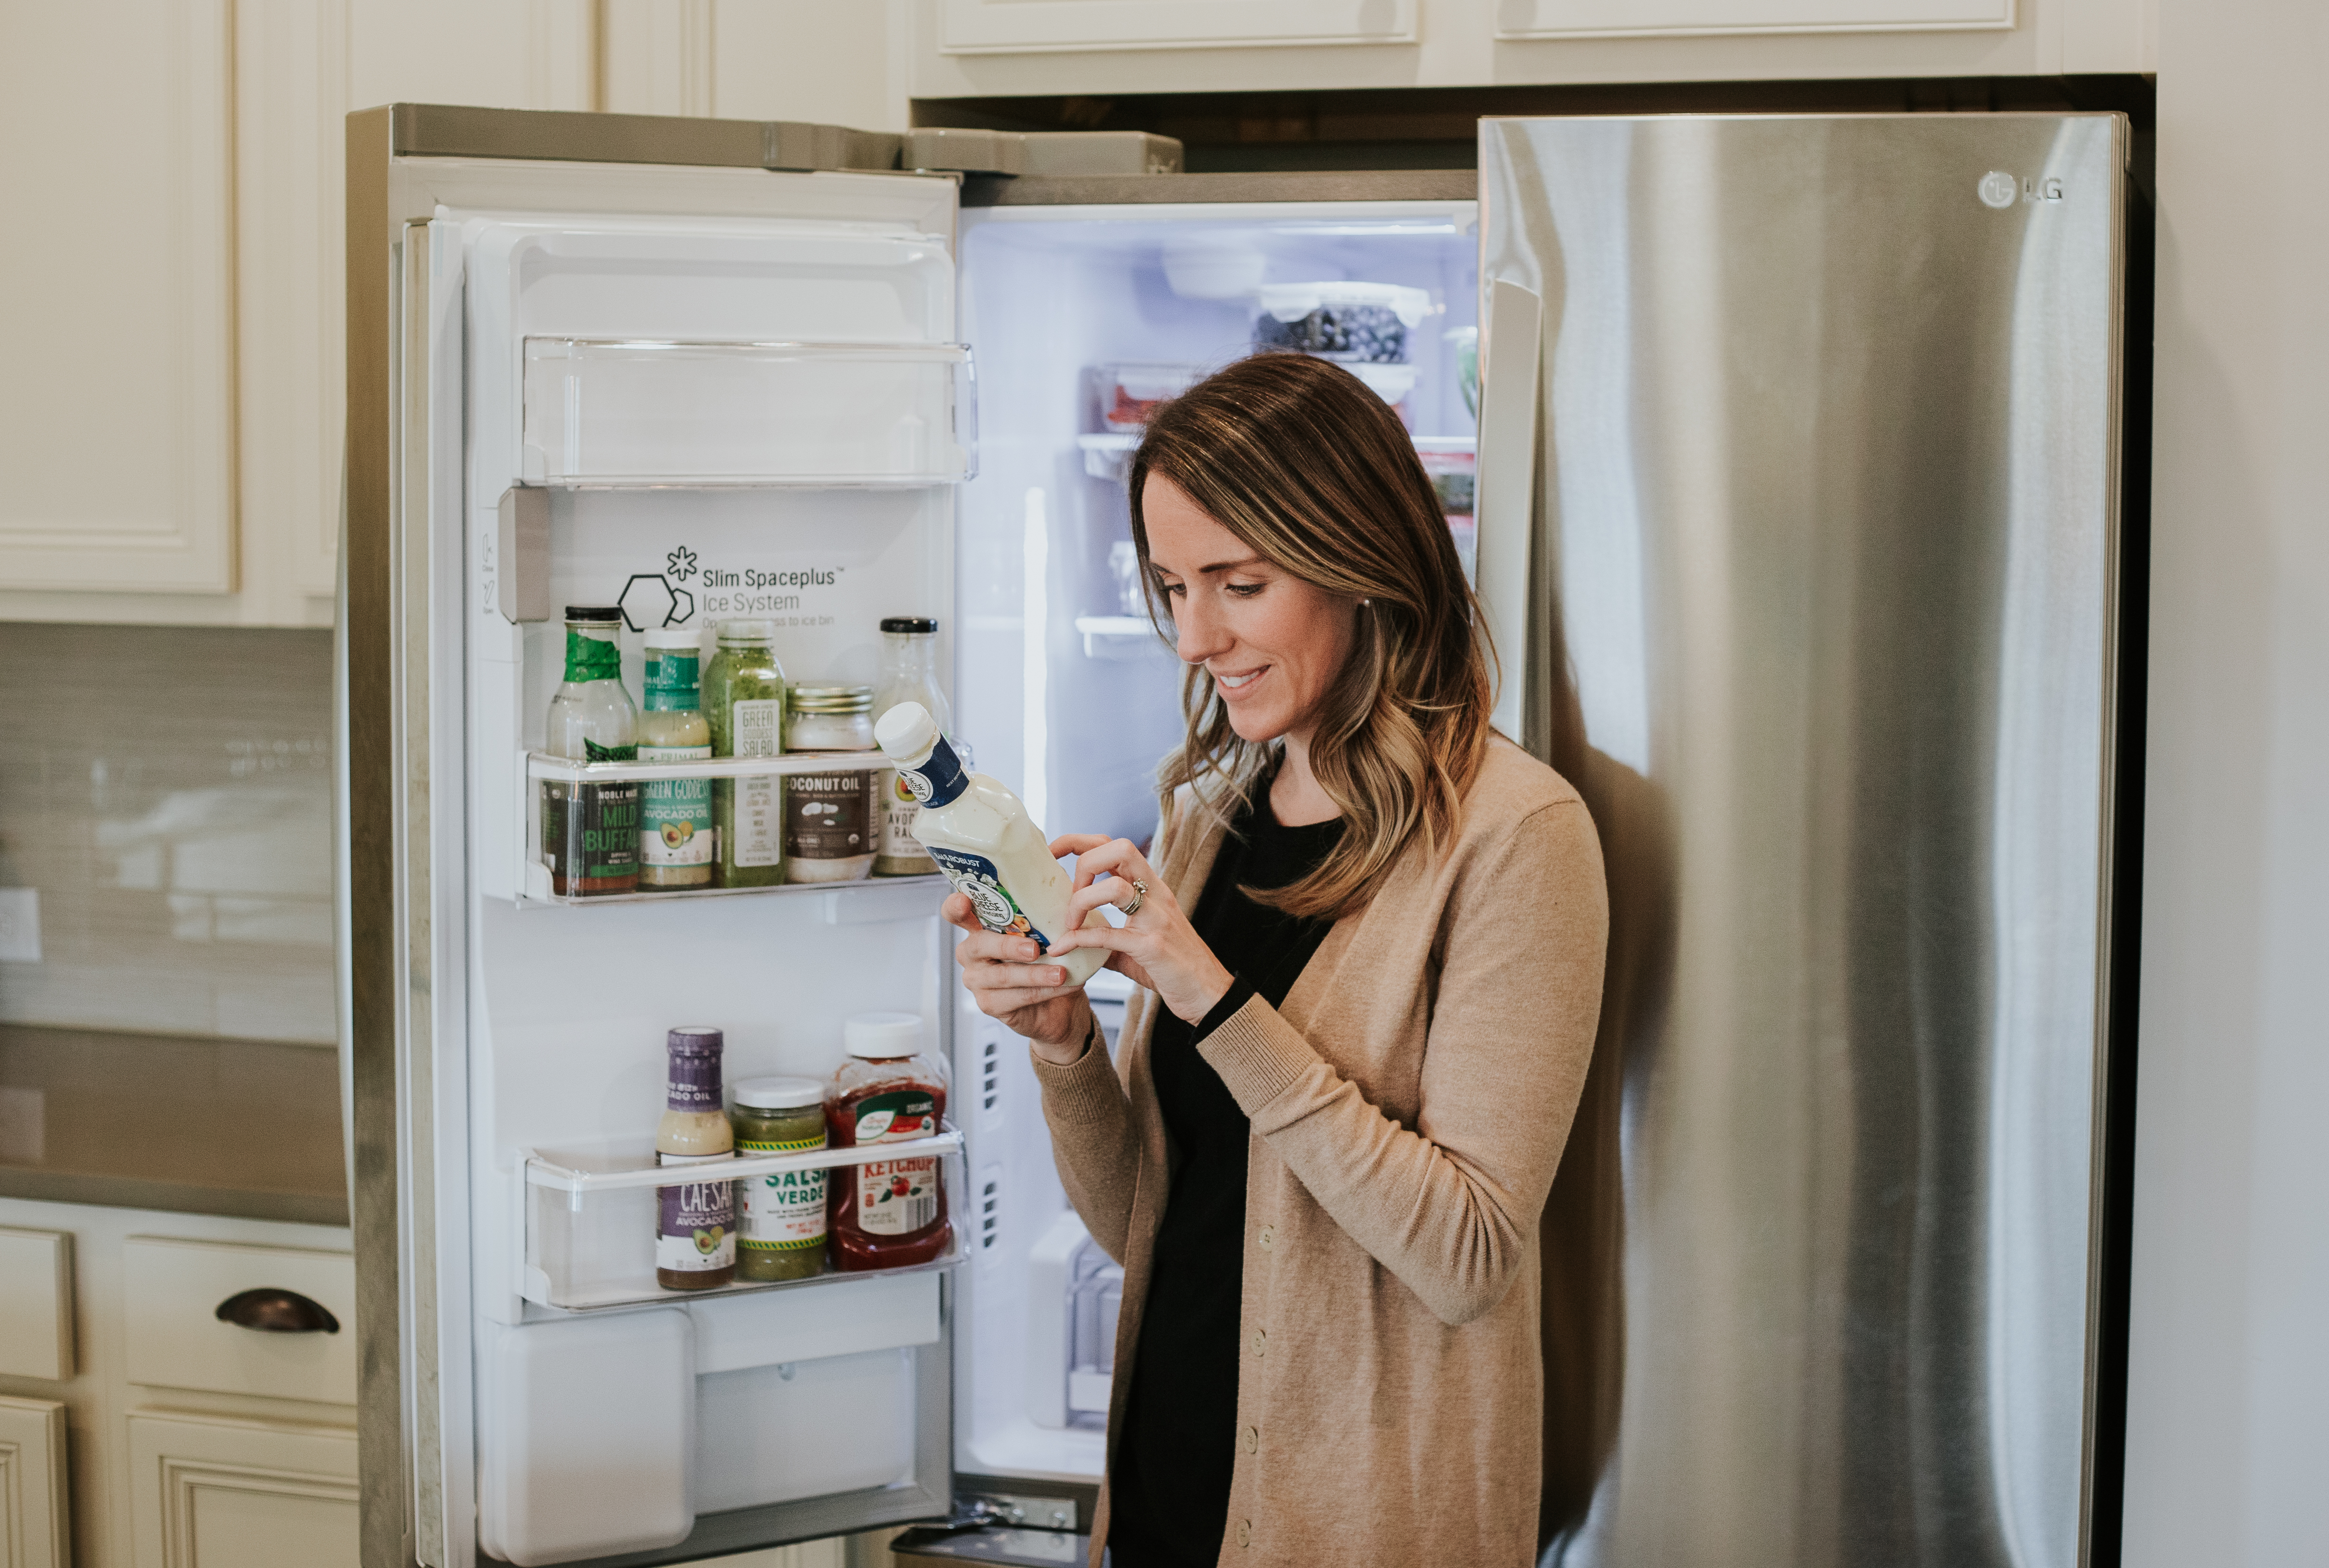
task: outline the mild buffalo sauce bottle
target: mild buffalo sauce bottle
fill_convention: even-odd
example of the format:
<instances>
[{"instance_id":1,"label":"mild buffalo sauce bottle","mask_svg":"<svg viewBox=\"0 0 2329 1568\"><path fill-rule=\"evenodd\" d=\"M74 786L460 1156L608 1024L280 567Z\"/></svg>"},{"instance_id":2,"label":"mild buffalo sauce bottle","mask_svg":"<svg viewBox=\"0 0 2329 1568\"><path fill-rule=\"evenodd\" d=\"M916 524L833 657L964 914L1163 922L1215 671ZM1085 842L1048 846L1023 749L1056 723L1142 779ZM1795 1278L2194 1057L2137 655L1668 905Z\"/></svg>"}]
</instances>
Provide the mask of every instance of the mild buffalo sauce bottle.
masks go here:
<instances>
[{"instance_id":1,"label":"mild buffalo sauce bottle","mask_svg":"<svg viewBox=\"0 0 2329 1568\"><path fill-rule=\"evenodd\" d=\"M921 1051L923 1020L912 1013L871 1013L850 1018L844 1028L849 1059L835 1074L825 1104L829 1147L905 1142L938 1132L948 1094L944 1062ZM834 1170L828 1189L828 1248L835 1272L864 1272L928 1263L946 1253L949 1230L938 1156L921 1156L874 1160Z\"/></svg>"}]
</instances>

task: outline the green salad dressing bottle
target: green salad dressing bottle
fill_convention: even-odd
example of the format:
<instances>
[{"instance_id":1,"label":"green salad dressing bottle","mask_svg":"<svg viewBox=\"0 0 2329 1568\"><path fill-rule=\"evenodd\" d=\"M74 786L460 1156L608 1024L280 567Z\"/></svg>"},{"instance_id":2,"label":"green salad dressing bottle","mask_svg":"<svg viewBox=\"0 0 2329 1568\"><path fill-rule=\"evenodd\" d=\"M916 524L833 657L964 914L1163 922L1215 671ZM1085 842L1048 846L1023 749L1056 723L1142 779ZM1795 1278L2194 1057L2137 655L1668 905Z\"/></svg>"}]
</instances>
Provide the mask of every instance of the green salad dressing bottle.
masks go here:
<instances>
[{"instance_id":1,"label":"green salad dressing bottle","mask_svg":"<svg viewBox=\"0 0 2329 1568\"><path fill-rule=\"evenodd\" d=\"M620 678L620 655L617 637L622 613L616 607L568 606L565 676L549 705L543 746L548 755L584 763L636 761L637 712ZM639 786L635 783L579 783L543 781L542 804L542 853L557 897L583 897L633 893L638 883Z\"/></svg>"},{"instance_id":2,"label":"green salad dressing bottle","mask_svg":"<svg viewBox=\"0 0 2329 1568\"><path fill-rule=\"evenodd\" d=\"M714 756L774 756L784 749L787 684L771 643L774 625L765 619L737 619L718 623L716 652L702 677L702 699ZM729 887L774 887L782 883L782 779L772 774L756 778L713 780L712 812L717 848L713 885Z\"/></svg>"}]
</instances>

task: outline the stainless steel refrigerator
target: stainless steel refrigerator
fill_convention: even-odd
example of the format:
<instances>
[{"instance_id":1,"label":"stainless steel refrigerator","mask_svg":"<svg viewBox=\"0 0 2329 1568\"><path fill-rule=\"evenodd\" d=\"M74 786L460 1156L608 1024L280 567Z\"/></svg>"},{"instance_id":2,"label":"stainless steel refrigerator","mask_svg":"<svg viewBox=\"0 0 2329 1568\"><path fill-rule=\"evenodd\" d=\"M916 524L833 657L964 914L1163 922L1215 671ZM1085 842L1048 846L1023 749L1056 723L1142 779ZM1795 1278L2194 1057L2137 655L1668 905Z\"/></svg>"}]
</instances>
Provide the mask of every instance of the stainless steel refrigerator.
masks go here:
<instances>
[{"instance_id":1,"label":"stainless steel refrigerator","mask_svg":"<svg viewBox=\"0 0 2329 1568\"><path fill-rule=\"evenodd\" d=\"M576 764L543 753L544 710L564 667L558 606L619 605L633 690L646 630L762 617L795 680L871 682L882 616L938 618L940 669L977 760L1060 830L1147 831L1150 765L1178 732L1177 661L1124 599L1125 465L1145 404L1251 346L1266 315L1359 281L1407 312L1399 361L1358 367L1410 425L1463 549L1477 532L1477 576L1504 659L1503 723L1579 783L1614 877L1609 998L1588 1099L1544 1223L1551 1549L1579 1564L2068 1564L2078 1560L2095 1394L2095 1158L2109 816L2117 240L2125 125L2114 117L1489 121L1472 172L1183 175L1161 138L913 131L396 106L350 118L345 872L365 1563L663 1564L944 1515L968 1492L1073 1529L1099 1475L1119 1279L1065 1204L1023 1047L966 1006L929 878L581 898L561 894L542 853L549 790L657 782L656 764ZM832 1073L849 1014L911 1011L954 1069L938 1160L955 1228L948 1253L913 1269L674 1295L655 1281L653 1138L666 1028L722 1027L729 1075ZM703 765L736 789L872 764L770 755ZM756 1178L830 1155L755 1155Z\"/></svg>"},{"instance_id":2,"label":"stainless steel refrigerator","mask_svg":"<svg viewBox=\"0 0 2329 1568\"><path fill-rule=\"evenodd\" d=\"M1507 662L1499 716L1586 793L1608 857L1613 915L1607 1010L1588 1097L1546 1222L1550 1559L1566 1564L2066 1568L2087 1560L2098 1465L2107 1469L2103 1187L2117 776L2120 409L2128 123L2116 114L1493 119L1481 122L1485 397L1480 438L1479 572Z\"/></svg>"}]
</instances>

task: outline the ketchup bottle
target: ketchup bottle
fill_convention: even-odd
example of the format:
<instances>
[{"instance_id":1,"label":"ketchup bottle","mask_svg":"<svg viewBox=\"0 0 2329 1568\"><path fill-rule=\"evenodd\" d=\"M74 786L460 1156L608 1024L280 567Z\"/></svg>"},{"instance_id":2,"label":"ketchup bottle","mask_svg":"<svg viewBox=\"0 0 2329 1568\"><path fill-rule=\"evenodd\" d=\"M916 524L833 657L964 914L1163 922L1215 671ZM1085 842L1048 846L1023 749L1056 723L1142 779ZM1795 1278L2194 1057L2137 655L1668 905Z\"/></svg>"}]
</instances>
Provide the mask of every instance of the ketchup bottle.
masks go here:
<instances>
[{"instance_id":1,"label":"ketchup bottle","mask_svg":"<svg viewBox=\"0 0 2329 1568\"><path fill-rule=\"evenodd\" d=\"M948 1077L942 1060L921 1053L922 1019L912 1013L871 1013L850 1018L844 1028L850 1059L835 1074L825 1104L829 1146L838 1148L918 1140L938 1132L947 1103ZM925 1263L945 1253L950 1236L938 1155L924 1155L836 1169L828 1188L829 1253L835 1272L862 1272Z\"/></svg>"}]
</instances>

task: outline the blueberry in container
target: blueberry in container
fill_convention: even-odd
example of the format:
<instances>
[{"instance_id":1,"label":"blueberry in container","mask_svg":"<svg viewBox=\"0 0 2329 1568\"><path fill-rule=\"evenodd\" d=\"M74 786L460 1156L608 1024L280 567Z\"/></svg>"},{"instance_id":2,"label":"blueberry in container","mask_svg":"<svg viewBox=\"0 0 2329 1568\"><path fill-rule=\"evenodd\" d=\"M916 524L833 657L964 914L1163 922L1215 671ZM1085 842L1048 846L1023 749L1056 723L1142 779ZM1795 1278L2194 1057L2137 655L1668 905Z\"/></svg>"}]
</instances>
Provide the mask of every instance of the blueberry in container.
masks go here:
<instances>
[{"instance_id":1,"label":"blueberry in container","mask_svg":"<svg viewBox=\"0 0 2329 1568\"><path fill-rule=\"evenodd\" d=\"M1347 363L1404 364L1408 358L1408 331L1419 324L1431 307L1427 291L1399 286L1350 281L1265 286L1258 290L1260 309L1255 323L1253 343L1258 350L1292 350Z\"/></svg>"}]
</instances>

